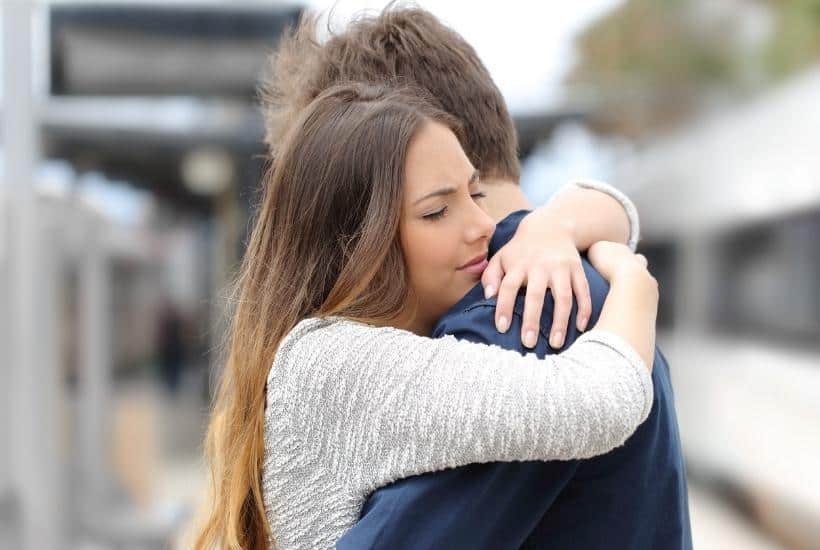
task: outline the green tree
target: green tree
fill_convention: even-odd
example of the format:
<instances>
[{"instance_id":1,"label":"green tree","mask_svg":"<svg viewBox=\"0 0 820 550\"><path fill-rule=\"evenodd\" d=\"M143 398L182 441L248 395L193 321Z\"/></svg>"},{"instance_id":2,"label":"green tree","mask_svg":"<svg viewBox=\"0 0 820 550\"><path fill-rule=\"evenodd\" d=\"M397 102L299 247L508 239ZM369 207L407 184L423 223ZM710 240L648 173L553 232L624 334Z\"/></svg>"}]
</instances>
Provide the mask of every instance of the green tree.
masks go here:
<instances>
[{"instance_id":1,"label":"green tree","mask_svg":"<svg viewBox=\"0 0 820 550\"><path fill-rule=\"evenodd\" d=\"M756 90L820 60L820 0L733 0L627 0L586 28L576 39L578 58L566 81L570 92L594 97L601 112L594 119L599 124L628 135L639 135L690 116L707 92L740 92Z\"/></svg>"}]
</instances>

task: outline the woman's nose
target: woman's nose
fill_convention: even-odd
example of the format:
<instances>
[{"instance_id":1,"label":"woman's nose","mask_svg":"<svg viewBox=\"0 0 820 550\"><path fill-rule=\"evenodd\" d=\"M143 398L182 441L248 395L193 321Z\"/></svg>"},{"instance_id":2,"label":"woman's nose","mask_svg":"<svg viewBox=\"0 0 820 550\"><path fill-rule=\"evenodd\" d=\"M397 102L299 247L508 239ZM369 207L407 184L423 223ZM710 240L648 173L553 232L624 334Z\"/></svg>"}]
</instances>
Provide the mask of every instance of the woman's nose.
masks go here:
<instances>
[{"instance_id":1,"label":"woman's nose","mask_svg":"<svg viewBox=\"0 0 820 550\"><path fill-rule=\"evenodd\" d=\"M468 230L467 234L468 242L472 242L481 239L489 239L492 235L495 229L495 221L488 215L486 211L477 204L474 203L471 211L472 217L471 222L468 226Z\"/></svg>"}]
</instances>

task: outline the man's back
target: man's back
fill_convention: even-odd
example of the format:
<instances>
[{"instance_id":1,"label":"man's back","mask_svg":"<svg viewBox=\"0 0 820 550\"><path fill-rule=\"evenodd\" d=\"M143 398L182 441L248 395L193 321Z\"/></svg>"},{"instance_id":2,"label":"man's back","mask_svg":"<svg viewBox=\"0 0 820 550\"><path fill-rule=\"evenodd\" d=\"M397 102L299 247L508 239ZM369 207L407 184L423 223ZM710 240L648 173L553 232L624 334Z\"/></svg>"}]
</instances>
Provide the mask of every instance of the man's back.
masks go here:
<instances>
[{"instance_id":1,"label":"man's back","mask_svg":"<svg viewBox=\"0 0 820 550\"><path fill-rule=\"evenodd\" d=\"M479 464L407 478L376 491L365 504L360 521L337 543L337 548L625 548L691 548L686 482L668 367L662 353L656 348L653 370L654 402L649 417L623 446L608 454L585 461L495 463ZM535 353L540 357L561 351L551 349L547 342L554 304L549 295L545 301L538 344L532 351L522 347L519 337L524 298L519 296L511 328L502 335L494 329L494 300L485 300L478 284L440 320L432 336L452 334L461 339L498 345L508 349ZM587 261L583 262L594 304L590 327L597 321L609 286ZM510 239L525 212L517 212L500 222L490 247L491 254ZM564 349L578 337L574 320L577 306L573 306Z\"/></svg>"},{"instance_id":2,"label":"man's back","mask_svg":"<svg viewBox=\"0 0 820 550\"><path fill-rule=\"evenodd\" d=\"M521 548L691 548L686 479L681 452L668 365L661 351L656 348L652 377L655 391L653 407L648 418L623 446L593 459L579 461L575 472Z\"/></svg>"}]
</instances>

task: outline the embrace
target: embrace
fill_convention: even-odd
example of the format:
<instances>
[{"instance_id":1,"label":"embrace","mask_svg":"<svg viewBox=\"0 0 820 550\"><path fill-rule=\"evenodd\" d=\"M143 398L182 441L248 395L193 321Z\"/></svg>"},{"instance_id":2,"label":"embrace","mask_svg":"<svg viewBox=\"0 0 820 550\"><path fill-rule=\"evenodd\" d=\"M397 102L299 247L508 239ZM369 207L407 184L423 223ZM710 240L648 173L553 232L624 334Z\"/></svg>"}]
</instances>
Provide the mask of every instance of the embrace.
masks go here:
<instances>
[{"instance_id":1,"label":"embrace","mask_svg":"<svg viewBox=\"0 0 820 550\"><path fill-rule=\"evenodd\" d=\"M315 21L307 18L278 44L263 96L271 161L237 284L226 363L212 412L206 443L212 486L197 533L196 548L251 549L589 549L691 549L686 480L667 361L654 342L659 289L637 249L639 217L630 199L604 182L570 181L545 205L534 210L520 191L516 133L501 94L469 43L424 10L391 6L378 14L362 17L321 43L316 37Z\"/></svg>"}]
</instances>

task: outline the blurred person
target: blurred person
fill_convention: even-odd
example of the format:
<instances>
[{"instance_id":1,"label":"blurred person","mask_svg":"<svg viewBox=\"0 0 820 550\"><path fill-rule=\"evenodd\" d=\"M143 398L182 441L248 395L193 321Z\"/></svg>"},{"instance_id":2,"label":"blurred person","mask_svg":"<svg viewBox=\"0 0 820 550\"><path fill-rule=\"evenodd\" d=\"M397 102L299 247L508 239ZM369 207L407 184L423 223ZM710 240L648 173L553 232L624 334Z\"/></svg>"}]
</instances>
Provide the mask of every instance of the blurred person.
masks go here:
<instances>
[{"instance_id":1,"label":"blurred person","mask_svg":"<svg viewBox=\"0 0 820 550\"><path fill-rule=\"evenodd\" d=\"M542 246L557 262L584 268L581 277L558 270L524 278L520 270L509 265L519 248L504 246L532 208L517 185L520 173L514 125L499 91L470 44L423 9L390 6L379 14L362 16L323 43L318 40L314 21L309 18L279 44L263 94L267 126L266 141L274 157L282 136L306 105L330 86L347 81L376 82L397 80L425 89L449 115L455 116L465 128L462 143L469 160L481 170L486 208L499 223L489 248L493 258L483 277L484 288L477 284L439 321L431 335L438 337L450 334L459 339L494 345L543 357L566 347L599 315L609 290L606 280L578 253L597 239L616 240L617 233L605 227L607 218L600 214L609 198L594 190L605 191L620 201L635 219L628 243L634 251L638 240L637 214L628 199L611 188L590 182L552 198L554 228L543 235ZM365 506L360 521L339 541L338 548L519 548L692 548L686 477L668 364L660 349L655 349L653 375L655 399L648 419L622 447L600 458L578 461L479 464L408 478L376 490ZM527 305L524 298L541 293L547 280L551 291L540 308ZM506 287L492 300L506 267ZM526 281L529 289L516 296L517 288ZM568 226L577 239L569 240L563 232ZM535 344L525 336L535 333Z\"/></svg>"},{"instance_id":2,"label":"blurred person","mask_svg":"<svg viewBox=\"0 0 820 550\"><path fill-rule=\"evenodd\" d=\"M479 176L459 142L460 124L415 91L352 83L327 89L307 106L284 137L264 187L263 197L241 269L227 365L220 385L207 440L213 483L209 515L196 547L253 548L330 548L357 520L366 498L377 488L409 476L487 461L566 460L595 456L621 445L648 415L653 399L651 375L658 290L644 259L622 243L596 242L589 250L589 259L612 284L595 327L560 354L543 358L449 337L429 338L436 323L470 289L479 286L496 225L483 207ZM539 208L522 221L531 230L511 237L514 252L542 246L540 237L554 223L547 210Z\"/></svg>"},{"instance_id":3,"label":"blurred person","mask_svg":"<svg viewBox=\"0 0 820 550\"><path fill-rule=\"evenodd\" d=\"M183 317L170 298L166 297L162 301L159 312L158 352L162 379L166 389L171 397L176 397L178 393L183 370L185 356L184 325Z\"/></svg>"}]
</instances>

